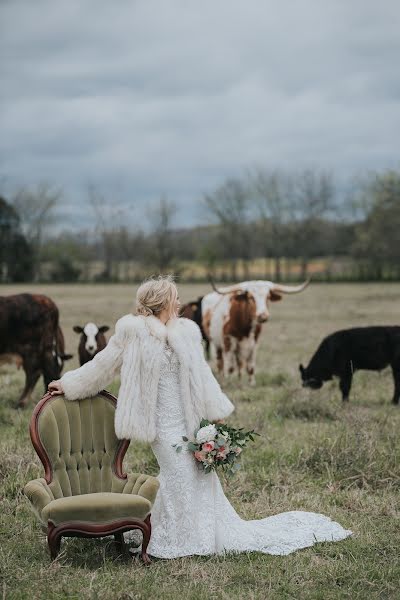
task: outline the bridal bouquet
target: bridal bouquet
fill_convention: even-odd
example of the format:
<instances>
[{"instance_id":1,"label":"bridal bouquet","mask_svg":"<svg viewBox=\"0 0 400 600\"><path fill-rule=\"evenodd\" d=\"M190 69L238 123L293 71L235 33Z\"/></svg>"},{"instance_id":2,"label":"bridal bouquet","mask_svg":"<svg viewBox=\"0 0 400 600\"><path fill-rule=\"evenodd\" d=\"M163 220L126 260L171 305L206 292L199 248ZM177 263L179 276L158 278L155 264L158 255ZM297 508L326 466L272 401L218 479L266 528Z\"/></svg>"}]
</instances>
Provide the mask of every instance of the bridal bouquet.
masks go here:
<instances>
[{"instance_id":1,"label":"bridal bouquet","mask_svg":"<svg viewBox=\"0 0 400 600\"><path fill-rule=\"evenodd\" d=\"M187 449L193 453L195 459L206 473L219 469L231 475L235 473L240 467L239 458L243 449L247 444L249 440L254 441L254 436L258 434L254 430L246 431L242 428L237 429L229 426L223 423L214 423L202 418L199 428L194 431L194 440L190 441L186 436L182 438L187 445ZM182 452L182 445L174 444L177 452Z\"/></svg>"}]
</instances>

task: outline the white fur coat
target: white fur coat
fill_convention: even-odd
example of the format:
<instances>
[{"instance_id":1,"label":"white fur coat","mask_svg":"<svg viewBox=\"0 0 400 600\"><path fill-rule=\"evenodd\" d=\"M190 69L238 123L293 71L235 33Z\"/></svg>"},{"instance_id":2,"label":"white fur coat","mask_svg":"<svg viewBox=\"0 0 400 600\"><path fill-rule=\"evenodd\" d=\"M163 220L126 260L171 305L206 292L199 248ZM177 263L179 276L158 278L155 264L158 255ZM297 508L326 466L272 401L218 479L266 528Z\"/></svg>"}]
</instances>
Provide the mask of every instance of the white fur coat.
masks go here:
<instances>
[{"instance_id":1,"label":"white fur coat","mask_svg":"<svg viewBox=\"0 0 400 600\"><path fill-rule=\"evenodd\" d=\"M196 323L186 318L174 318L165 325L155 316L136 316L127 313L116 322L114 335L110 338L107 346L90 361L79 368L65 373L60 380L65 396L69 400L90 397L106 387L120 371L121 380L115 417L115 431L119 439L134 439L149 442L154 441L156 434L156 411L157 393L161 364L161 357L164 350L166 338L177 354L180 362L180 384L188 435L192 434L202 418L213 420L225 418L234 410L234 406L221 389L204 356L200 329Z\"/></svg>"}]
</instances>

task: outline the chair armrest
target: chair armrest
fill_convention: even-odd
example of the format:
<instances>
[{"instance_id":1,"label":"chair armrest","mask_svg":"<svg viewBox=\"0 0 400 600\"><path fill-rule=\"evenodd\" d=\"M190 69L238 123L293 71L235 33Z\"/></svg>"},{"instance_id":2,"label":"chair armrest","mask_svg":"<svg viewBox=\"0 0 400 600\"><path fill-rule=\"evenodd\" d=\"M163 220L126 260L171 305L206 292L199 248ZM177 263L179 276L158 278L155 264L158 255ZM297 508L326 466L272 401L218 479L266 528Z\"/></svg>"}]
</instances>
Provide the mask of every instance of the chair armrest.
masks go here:
<instances>
[{"instance_id":1,"label":"chair armrest","mask_svg":"<svg viewBox=\"0 0 400 600\"><path fill-rule=\"evenodd\" d=\"M27 483L24 488L24 493L30 501L33 510L36 514L41 521L42 519L41 514L44 507L55 499L45 479L41 478L39 479L33 480Z\"/></svg>"},{"instance_id":2,"label":"chair armrest","mask_svg":"<svg viewBox=\"0 0 400 600\"><path fill-rule=\"evenodd\" d=\"M158 479L152 476L142 474L134 473L129 475L122 491L125 495L127 493L139 495L150 501L151 505L153 505L159 488L159 483Z\"/></svg>"},{"instance_id":3,"label":"chair armrest","mask_svg":"<svg viewBox=\"0 0 400 600\"><path fill-rule=\"evenodd\" d=\"M147 476L147 478L141 485L137 493L151 502L151 505L153 505L160 485L158 479L152 476Z\"/></svg>"}]
</instances>

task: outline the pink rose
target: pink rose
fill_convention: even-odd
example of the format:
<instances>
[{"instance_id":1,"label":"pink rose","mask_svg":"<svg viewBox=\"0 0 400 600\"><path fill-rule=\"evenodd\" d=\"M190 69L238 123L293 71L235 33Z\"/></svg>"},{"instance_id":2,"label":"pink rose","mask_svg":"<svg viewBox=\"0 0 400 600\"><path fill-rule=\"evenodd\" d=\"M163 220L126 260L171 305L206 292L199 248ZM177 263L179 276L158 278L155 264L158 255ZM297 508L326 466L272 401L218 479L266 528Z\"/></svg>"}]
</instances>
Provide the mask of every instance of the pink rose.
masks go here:
<instances>
[{"instance_id":1,"label":"pink rose","mask_svg":"<svg viewBox=\"0 0 400 600\"><path fill-rule=\"evenodd\" d=\"M207 452L211 452L214 449L215 445L213 441L211 441L204 443L202 446L202 450L207 453Z\"/></svg>"},{"instance_id":2,"label":"pink rose","mask_svg":"<svg viewBox=\"0 0 400 600\"><path fill-rule=\"evenodd\" d=\"M205 459L205 453L201 451L196 451L194 454L195 459L201 462Z\"/></svg>"},{"instance_id":3,"label":"pink rose","mask_svg":"<svg viewBox=\"0 0 400 600\"><path fill-rule=\"evenodd\" d=\"M238 447L236 447L235 450L236 455L238 455L242 452L242 448Z\"/></svg>"}]
</instances>

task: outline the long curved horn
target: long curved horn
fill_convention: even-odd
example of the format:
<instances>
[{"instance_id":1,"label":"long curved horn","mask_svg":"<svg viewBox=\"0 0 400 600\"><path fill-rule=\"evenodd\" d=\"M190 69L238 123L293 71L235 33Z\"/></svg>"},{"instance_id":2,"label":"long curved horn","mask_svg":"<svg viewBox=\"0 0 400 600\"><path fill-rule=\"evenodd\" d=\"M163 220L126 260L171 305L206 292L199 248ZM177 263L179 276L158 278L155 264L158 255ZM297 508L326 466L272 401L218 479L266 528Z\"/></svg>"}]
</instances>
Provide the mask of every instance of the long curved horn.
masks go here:
<instances>
[{"instance_id":1,"label":"long curved horn","mask_svg":"<svg viewBox=\"0 0 400 600\"><path fill-rule=\"evenodd\" d=\"M224 288L218 288L216 287L212 277L209 274L209 277L210 283L213 289L218 293L222 295L230 293L234 291L238 291L242 289L240 286L240 284L236 284L232 286L222 287Z\"/></svg>"},{"instance_id":2,"label":"long curved horn","mask_svg":"<svg viewBox=\"0 0 400 600\"><path fill-rule=\"evenodd\" d=\"M309 284L311 280L312 279L307 279L303 284L296 286L289 286L285 285L275 284L271 291L274 291L284 293L297 293L303 291Z\"/></svg>"}]
</instances>

